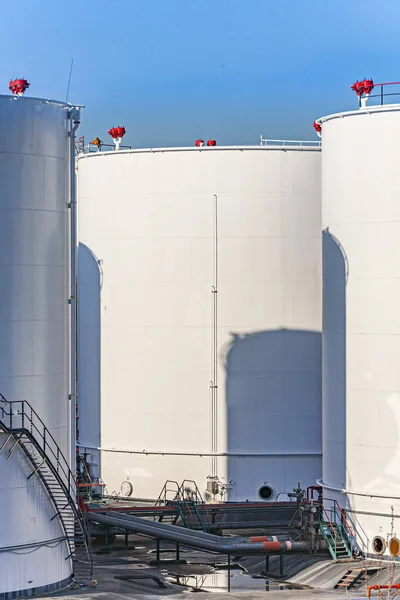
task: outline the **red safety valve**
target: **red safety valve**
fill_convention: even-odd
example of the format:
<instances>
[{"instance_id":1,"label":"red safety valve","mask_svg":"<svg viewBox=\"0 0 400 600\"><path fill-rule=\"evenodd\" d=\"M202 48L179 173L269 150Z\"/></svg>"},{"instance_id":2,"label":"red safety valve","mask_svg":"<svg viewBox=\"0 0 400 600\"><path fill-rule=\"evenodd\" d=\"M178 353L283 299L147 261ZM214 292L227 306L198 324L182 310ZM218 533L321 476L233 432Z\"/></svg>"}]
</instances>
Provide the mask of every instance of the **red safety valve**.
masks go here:
<instances>
[{"instance_id":1,"label":"red safety valve","mask_svg":"<svg viewBox=\"0 0 400 600\"><path fill-rule=\"evenodd\" d=\"M362 83L363 85L363 90L364 94L369 95L373 89L374 87L373 80L371 79L364 79Z\"/></svg>"},{"instance_id":2,"label":"red safety valve","mask_svg":"<svg viewBox=\"0 0 400 600\"><path fill-rule=\"evenodd\" d=\"M14 81L10 80L9 88L12 93L16 95L22 95L25 91L30 85L30 83L25 79L15 79Z\"/></svg>"},{"instance_id":3,"label":"red safety valve","mask_svg":"<svg viewBox=\"0 0 400 600\"><path fill-rule=\"evenodd\" d=\"M363 87L362 82L360 82L357 80L351 87L352 90L359 96L361 96L363 92Z\"/></svg>"},{"instance_id":4,"label":"red safety valve","mask_svg":"<svg viewBox=\"0 0 400 600\"><path fill-rule=\"evenodd\" d=\"M113 139L119 138L121 138L125 135L126 131L124 126L120 126L112 128L108 131L108 133Z\"/></svg>"},{"instance_id":5,"label":"red safety valve","mask_svg":"<svg viewBox=\"0 0 400 600\"><path fill-rule=\"evenodd\" d=\"M316 132L319 133L321 132L322 128L320 124L316 121L314 121L313 126Z\"/></svg>"},{"instance_id":6,"label":"red safety valve","mask_svg":"<svg viewBox=\"0 0 400 600\"><path fill-rule=\"evenodd\" d=\"M208 140L207 142L207 146L216 146L217 144L216 145L216 140L210 139L212 140Z\"/></svg>"},{"instance_id":7,"label":"red safety valve","mask_svg":"<svg viewBox=\"0 0 400 600\"><path fill-rule=\"evenodd\" d=\"M200 147L204 146L204 140L200 139L198 139L197 141L196 139L195 145L196 147Z\"/></svg>"},{"instance_id":8,"label":"red safety valve","mask_svg":"<svg viewBox=\"0 0 400 600\"><path fill-rule=\"evenodd\" d=\"M371 79L365 79L360 82L357 80L351 87L352 90L355 91L358 96L362 96L363 94L368 95L369 95L374 87L373 80Z\"/></svg>"}]
</instances>

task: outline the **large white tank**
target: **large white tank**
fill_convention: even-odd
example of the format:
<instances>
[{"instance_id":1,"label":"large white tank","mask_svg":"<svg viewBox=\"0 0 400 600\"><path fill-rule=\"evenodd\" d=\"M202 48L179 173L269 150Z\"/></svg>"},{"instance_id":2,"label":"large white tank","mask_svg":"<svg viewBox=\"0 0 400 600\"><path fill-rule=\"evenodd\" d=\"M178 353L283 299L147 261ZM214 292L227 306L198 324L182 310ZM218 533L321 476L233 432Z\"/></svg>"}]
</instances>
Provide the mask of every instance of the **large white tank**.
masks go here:
<instances>
[{"instance_id":1,"label":"large white tank","mask_svg":"<svg viewBox=\"0 0 400 600\"><path fill-rule=\"evenodd\" d=\"M1 283L0 306L0 391L9 401L26 400L32 405L67 457L71 450L70 436L69 369L69 258L68 175L70 167L68 144L69 112L64 104L24 97L0 96L0 279ZM8 460L14 442L0 433L0 594L12 594L13 598L30 590L49 591L66 584L71 577L71 561L66 559L69 552L59 520L54 518L55 510L43 485L37 474L28 479L34 468L18 445Z\"/></svg>"},{"instance_id":2,"label":"large white tank","mask_svg":"<svg viewBox=\"0 0 400 600\"><path fill-rule=\"evenodd\" d=\"M82 155L78 160L79 298L80 336L79 340L80 444L89 453L93 471L102 476L110 493L131 493L136 497L156 498L166 480L194 479L204 496L209 476L217 477L229 490L221 496L233 500L275 500L281 492L291 491L299 479L303 485L313 484L321 471L321 264L320 233L320 149L297 146L288 148L262 146L141 150ZM101 456L93 449L102 447Z\"/></svg>"},{"instance_id":3,"label":"large white tank","mask_svg":"<svg viewBox=\"0 0 400 600\"><path fill-rule=\"evenodd\" d=\"M400 129L400 105L367 109L328 116L322 119L323 142L322 161L323 251L323 480L326 496L333 497L348 509L359 544L366 552L373 553L375 536L386 538L400 529L400 442L400 371L398 365L400 353L400 322L398 301L400 289L400 177L397 158ZM378 541L375 551L385 547L382 541Z\"/></svg>"}]
</instances>

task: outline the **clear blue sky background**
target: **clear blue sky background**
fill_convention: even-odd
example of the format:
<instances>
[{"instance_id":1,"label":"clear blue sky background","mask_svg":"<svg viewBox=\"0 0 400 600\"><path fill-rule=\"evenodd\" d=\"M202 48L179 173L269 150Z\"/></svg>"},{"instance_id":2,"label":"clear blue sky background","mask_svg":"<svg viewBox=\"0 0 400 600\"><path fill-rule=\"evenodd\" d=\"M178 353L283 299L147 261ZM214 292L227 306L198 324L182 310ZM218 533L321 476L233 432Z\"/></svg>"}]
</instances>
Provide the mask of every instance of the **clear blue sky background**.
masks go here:
<instances>
[{"instance_id":1,"label":"clear blue sky background","mask_svg":"<svg viewBox=\"0 0 400 600\"><path fill-rule=\"evenodd\" d=\"M31 82L30 95L65 99L71 57L74 63L69 100L86 105L81 134L106 140L108 128L123 123L127 130L126 142L136 147L153 146L192 145L196 138L216 138L219 144L257 144L261 133L270 138L314 139L313 121L317 116L356 107L356 97L349 87L357 79L372 77L376 82L400 80L400 0L85 0L70 2L63 0L3 0L1 4L2 33L0 37L0 91L7 94L9 78L24 76Z\"/></svg>"}]
</instances>

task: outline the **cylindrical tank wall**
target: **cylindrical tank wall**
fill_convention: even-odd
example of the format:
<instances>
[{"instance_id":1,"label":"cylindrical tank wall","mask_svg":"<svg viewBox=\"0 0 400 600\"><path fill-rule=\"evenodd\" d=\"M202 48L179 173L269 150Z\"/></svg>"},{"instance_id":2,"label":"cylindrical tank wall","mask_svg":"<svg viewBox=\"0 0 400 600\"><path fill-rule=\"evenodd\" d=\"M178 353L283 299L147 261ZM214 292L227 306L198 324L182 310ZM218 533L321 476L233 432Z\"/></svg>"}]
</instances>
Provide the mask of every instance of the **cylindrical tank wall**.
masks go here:
<instances>
[{"instance_id":1,"label":"cylindrical tank wall","mask_svg":"<svg viewBox=\"0 0 400 600\"><path fill-rule=\"evenodd\" d=\"M28 98L17 98L1 96L0 101L0 182L2 190L0 198L0 277L2 282L0 300L0 391L9 400L28 400L68 456L70 443L68 438L69 424L68 399L69 390L68 243L68 158L67 113L64 106ZM40 483L33 478L26 483L27 458L20 451L7 461L8 445L0 455L0 547L16 546L3 554L0 563L0 592L12 592L55 585L71 575L70 561L65 561L68 551L65 541L56 549L49 547L38 549L41 543L60 536L60 526L56 519L50 523L50 504ZM29 555L22 556L17 547L28 543L37 545ZM0 434L0 446L6 437Z\"/></svg>"},{"instance_id":2,"label":"cylindrical tank wall","mask_svg":"<svg viewBox=\"0 0 400 600\"><path fill-rule=\"evenodd\" d=\"M102 476L110 492L120 491L123 480L131 482L135 497L157 497L166 479L195 479L203 494L210 474L229 486L229 500L259 499L259 490L264 484L273 488L272 501L298 484L313 484L321 471L321 354L320 151L312 149L275 149L258 147L119 152L82 156L78 162L79 263L80 444L90 447L133 451L137 454L101 452ZM100 458L93 449L89 461L99 464ZM144 450L161 455L139 454ZM224 454L215 460L209 454Z\"/></svg>"},{"instance_id":3,"label":"cylindrical tank wall","mask_svg":"<svg viewBox=\"0 0 400 600\"><path fill-rule=\"evenodd\" d=\"M398 529L400 509L400 484L397 476L400 463L399 441L400 427L400 373L397 362L400 355L400 324L398 302L400 287L400 262L398 258L400 246L400 178L397 160L397 147L400 131L400 109L389 108L344 114L339 118L327 117L323 124L322 179L323 229L323 366L323 477L327 496L334 496L351 511L349 515L357 532L359 544L368 552L372 552L372 539L378 535L385 537ZM395 518L392 522L392 507Z\"/></svg>"},{"instance_id":4,"label":"cylindrical tank wall","mask_svg":"<svg viewBox=\"0 0 400 600\"><path fill-rule=\"evenodd\" d=\"M53 591L68 584L71 576L71 561L65 559L70 554L65 540L65 534L58 519L54 519L55 509L46 490L37 474L27 479L32 474L33 468L21 449L17 445L8 461L8 453L14 443L10 440L0 454L0 549L1 553L0 568L0 597L17 598L21 595L26 597L28 593L18 595L18 592L30 592L29 595ZM0 447L6 440L6 434L0 434Z\"/></svg>"}]
</instances>

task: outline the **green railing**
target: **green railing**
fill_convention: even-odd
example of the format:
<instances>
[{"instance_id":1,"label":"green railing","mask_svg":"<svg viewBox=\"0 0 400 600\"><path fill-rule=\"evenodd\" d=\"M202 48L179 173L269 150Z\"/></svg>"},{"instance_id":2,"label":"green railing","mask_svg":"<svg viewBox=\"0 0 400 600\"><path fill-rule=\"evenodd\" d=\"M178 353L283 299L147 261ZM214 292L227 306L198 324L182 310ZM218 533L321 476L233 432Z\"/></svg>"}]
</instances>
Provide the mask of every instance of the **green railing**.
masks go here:
<instances>
[{"instance_id":1,"label":"green railing","mask_svg":"<svg viewBox=\"0 0 400 600\"><path fill-rule=\"evenodd\" d=\"M172 480L167 480L164 485L156 501L155 506L159 506L163 504L171 504L176 505L178 513L182 521L183 525L187 528L192 528L197 525L204 531L207 531L207 526L202 515L206 515L207 521L209 521L209 515L206 506L206 504L196 483L194 480L185 480L180 484Z\"/></svg>"}]
</instances>

